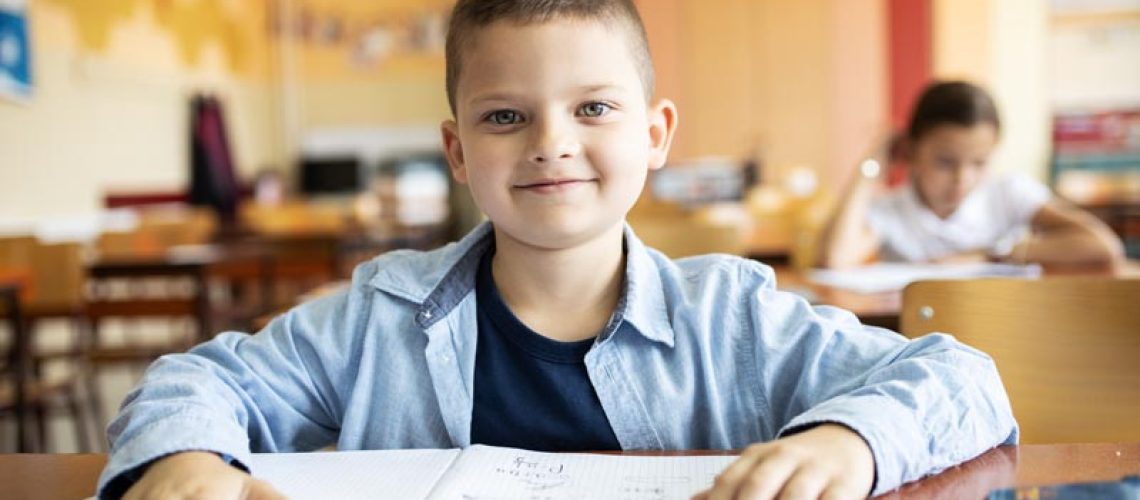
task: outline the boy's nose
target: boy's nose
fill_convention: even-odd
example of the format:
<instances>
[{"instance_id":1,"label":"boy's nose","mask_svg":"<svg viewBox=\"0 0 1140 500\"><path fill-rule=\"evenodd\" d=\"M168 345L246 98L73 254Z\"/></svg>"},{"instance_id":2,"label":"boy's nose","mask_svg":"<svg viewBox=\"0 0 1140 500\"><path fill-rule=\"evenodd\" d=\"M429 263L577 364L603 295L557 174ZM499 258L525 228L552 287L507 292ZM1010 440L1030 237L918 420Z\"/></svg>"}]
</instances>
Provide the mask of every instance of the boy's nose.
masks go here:
<instances>
[{"instance_id":1,"label":"boy's nose","mask_svg":"<svg viewBox=\"0 0 1140 500\"><path fill-rule=\"evenodd\" d=\"M535 130L529 155L530 160L535 163L544 163L560 159L568 159L577 156L581 149L581 144L570 130L563 125L547 122L539 125Z\"/></svg>"}]
</instances>

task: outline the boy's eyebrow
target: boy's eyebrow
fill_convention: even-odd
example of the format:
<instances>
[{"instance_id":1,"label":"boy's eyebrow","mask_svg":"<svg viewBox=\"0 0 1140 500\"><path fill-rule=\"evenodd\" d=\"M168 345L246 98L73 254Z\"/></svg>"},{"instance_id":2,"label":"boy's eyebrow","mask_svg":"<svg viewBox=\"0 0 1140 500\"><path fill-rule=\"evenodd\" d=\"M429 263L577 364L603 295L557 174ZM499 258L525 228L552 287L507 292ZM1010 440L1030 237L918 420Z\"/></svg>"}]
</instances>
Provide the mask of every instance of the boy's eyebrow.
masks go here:
<instances>
[{"instance_id":1,"label":"boy's eyebrow","mask_svg":"<svg viewBox=\"0 0 1140 500\"><path fill-rule=\"evenodd\" d=\"M480 95L476 95L467 100L470 103L476 103L484 101L503 101L512 100L516 94L508 92L494 92Z\"/></svg>"},{"instance_id":2,"label":"boy's eyebrow","mask_svg":"<svg viewBox=\"0 0 1140 500\"><path fill-rule=\"evenodd\" d=\"M495 91L484 94L478 94L468 99L468 103L473 104L486 101L507 101L515 99L519 96L519 93L504 91ZM624 91L628 90L626 87L615 83L602 83L598 84L590 84L577 87L575 91L579 93L591 93L614 90L619 91Z\"/></svg>"},{"instance_id":3,"label":"boy's eyebrow","mask_svg":"<svg viewBox=\"0 0 1140 500\"><path fill-rule=\"evenodd\" d=\"M624 86L614 83L603 83L601 84L597 84L587 85L579 87L579 90L586 93L590 93L608 90L627 90Z\"/></svg>"}]
</instances>

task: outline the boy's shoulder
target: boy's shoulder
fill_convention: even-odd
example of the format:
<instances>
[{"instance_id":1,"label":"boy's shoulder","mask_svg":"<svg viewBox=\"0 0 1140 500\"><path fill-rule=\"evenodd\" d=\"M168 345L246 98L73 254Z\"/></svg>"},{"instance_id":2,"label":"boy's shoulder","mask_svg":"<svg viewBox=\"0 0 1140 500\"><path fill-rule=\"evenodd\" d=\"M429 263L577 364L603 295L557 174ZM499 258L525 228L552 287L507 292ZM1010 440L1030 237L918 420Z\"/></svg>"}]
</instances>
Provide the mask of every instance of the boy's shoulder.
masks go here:
<instances>
[{"instance_id":1,"label":"boy's shoulder","mask_svg":"<svg viewBox=\"0 0 1140 500\"><path fill-rule=\"evenodd\" d=\"M776 283L775 274L772 268L760 262L734 255L714 253L673 259L656 250L647 247L648 254L654 262L664 288L674 288L686 294L723 293L733 290L750 291L763 288L774 288Z\"/></svg>"},{"instance_id":2,"label":"boy's shoulder","mask_svg":"<svg viewBox=\"0 0 1140 500\"><path fill-rule=\"evenodd\" d=\"M473 278L480 255L491 242L482 231L477 230L461 240L430 251L408 250L395 250L380 255L359 265L353 273L353 286L378 289L415 302L423 302L441 283L470 281L463 277ZM629 239L627 270L637 279L649 275L667 291L689 296L705 293L724 293L728 290L752 290L775 287L775 273L770 267L754 260L726 254L710 254L673 259L656 250L646 246L629 230L626 235Z\"/></svg>"}]
</instances>

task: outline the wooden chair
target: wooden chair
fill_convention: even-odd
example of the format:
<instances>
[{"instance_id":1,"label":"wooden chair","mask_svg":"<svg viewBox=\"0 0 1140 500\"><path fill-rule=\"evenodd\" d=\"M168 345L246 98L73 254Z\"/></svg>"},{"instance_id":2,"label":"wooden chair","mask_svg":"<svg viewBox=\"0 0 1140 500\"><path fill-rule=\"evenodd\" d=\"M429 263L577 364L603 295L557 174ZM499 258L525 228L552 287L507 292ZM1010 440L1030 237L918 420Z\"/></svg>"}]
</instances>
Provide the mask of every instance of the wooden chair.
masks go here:
<instances>
[{"instance_id":1,"label":"wooden chair","mask_svg":"<svg viewBox=\"0 0 1140 500\"><path fill-rule=\"evenodd\" d=\"M1063 277L1034 280L1008 279L986 279L915 282L904 289L900 331L911 338L933 332L954 334L959 340L991 355L995 360L1021 428L1023 443L1115 442L1140 440L1140 280L1096 277Z\"/></svg>"},{"instance_id":2,"label":"wooden chair","mask_svg":"<svg viewBox=\"0 0 1140 500\"><path fill-rule=\"evenodd\" d=\"M659 250L672 258L678 258L713 253L722 253L745 256L751 223L742 207L707 207L690 211L672 204L643 199L627 219L639 238L649 247Z\"/></svg>"},{"instance_id":3,"label":"wooden chair","mask_svg":"<svg viewBox=\"0 0 1140 500\"><path fill-rule=\"evenodd\" d=\"M83 341L82 304L80 296L82 269L80 246L75 244L41 244L33 237L0 237L0 267L26 270L26 288L17 302L14 296L0 308L0 317L8 320L10 339L5 352L0 358L0 371L4 375L0 381L0 412L12 412L17 421L19 450L24 451L44 451L48 448L47 417L49 410L64 409L72 419L80 451L91 451L88 429L91 411L98 402L96 388L88 384L85 398L80 387L85 380L90 380ZM72 323L74 336L70 344L45 351L34 341L39 322L48 319L62 319ZM26 419L34 417L36 441L31 439Z\"/></svg>"}]
</instances>

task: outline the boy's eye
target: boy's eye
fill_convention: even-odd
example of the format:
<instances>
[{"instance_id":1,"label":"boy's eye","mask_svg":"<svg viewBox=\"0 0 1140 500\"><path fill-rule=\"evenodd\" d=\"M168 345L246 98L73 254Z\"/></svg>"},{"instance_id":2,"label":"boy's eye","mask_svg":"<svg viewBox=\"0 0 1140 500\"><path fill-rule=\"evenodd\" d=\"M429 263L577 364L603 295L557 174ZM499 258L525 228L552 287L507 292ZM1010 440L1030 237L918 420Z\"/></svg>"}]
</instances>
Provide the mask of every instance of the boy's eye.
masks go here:
<instances>
[{"instance_id":1,"label":"boy's eye","mask_svg":"<svg viewBox=\"0 0 1140 500\"><path fill-rule=\"evenodd\" d=\"M586 117L599 117L604 115L612 109L610 105L602 102L591 102L583 105L579 110L579 115Z\"/></svg>"},{"instance_id":2,"label":"boy's eye","mask_svg":"<svg viewBox=\"0 0 1140 500\"><path fill-rule=\"evenodd\" d=\"M511 110L499 110L491 113L487 116L486 120L497 125L509 125L518 123L522 120L520 114Z\"/></svg>"}]
</instances>

